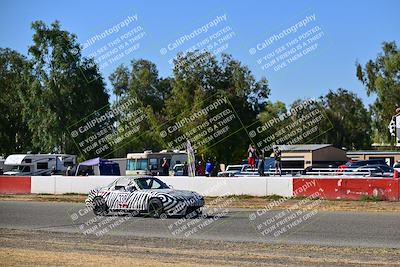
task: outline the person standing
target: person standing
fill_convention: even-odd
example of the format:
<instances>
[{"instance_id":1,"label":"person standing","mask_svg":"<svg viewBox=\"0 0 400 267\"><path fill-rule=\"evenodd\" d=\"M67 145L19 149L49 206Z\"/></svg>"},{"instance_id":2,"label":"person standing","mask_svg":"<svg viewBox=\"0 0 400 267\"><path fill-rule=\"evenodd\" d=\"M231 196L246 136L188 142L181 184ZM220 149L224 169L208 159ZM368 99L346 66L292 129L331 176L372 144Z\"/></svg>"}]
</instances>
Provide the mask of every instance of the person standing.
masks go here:
<instances>
[{"instance_id":1,"label":"person standing","mask_svg":"<svg viewBox=\"0 0 400 267\"><path fill-rule=\"evenodd\" d=\"M260 160L259 158L258 167L258 172L260 176L265 176L264 169L265 171L265 168L264 163L265 165L265 160L264 151L262 151L262 155Z\"/></svg>"},{"instance_id":2,"label":"person standing","mask_svg":"<svg viewBox=\"0 0 400 267\"><path fill-rule=\"evenodd\" d=\"M169 174L169 165L167 160L164 156L163 161L161 166L162 168L162 175L164 176L168 176Z\"/></svg>"},{"instance_id":3,"label":"person standing","mask_svg":"<svg viewBox=\"0 0 400 267\"><path fill-rule=\"evenodd\" d=\"M278 146L275 146L274 151L275 167L275 175L279 173L280 177L281 176L282 170L281 153L281 151Z\"/></svg>"},{"instance_id":4,"label":"person standing","mask_svg":"<svg viewBox=\"0 0 400 267\"><path fill-rule=\"evenodd\" d=\"M208 159L206 163L205 169L205 173L206 177L210 177L212 172L214 168L214 166L210 159Z\"/></svg>"},{"instance_id":5,"label":"person standing","mask_svg":"<svg viewBox=\"0 0 400 267\"><path fill-rule=\"evenodd\" d=\"M199 161L196 168L196 176L204 176L205 174L205 169L201 161Z\"/></svg>"},{"instance_id":6,"label":"person standing","mask_svg":"<svg viewBox=\"0 0 400 267\"><path fill-rule=\"evenodd\" d=\"M183 169L183 176L188 176L188 163L186 162L184 162Z\"/></svg>"},{"instance_id":7,"label":"person standing","mask_svg":"<svg viewBox=\"0 0 400 267\"><path fill-rule=\"evenodd\" d=\"M255 162L257 157L256 152L256 150L252 144L250 144L248 150L247 149L248 157L248 163L253 171L255 170Z\"/></svg>"}]
</instances>

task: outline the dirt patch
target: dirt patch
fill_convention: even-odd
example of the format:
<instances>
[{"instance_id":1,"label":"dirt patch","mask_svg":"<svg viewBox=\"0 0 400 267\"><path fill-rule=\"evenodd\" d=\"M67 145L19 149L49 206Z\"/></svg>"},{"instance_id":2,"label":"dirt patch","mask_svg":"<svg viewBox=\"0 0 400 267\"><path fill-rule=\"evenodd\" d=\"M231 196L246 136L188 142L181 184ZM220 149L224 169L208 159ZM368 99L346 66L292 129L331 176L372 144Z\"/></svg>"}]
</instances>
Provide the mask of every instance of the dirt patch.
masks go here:
<instances>
[{"instance_id":1,"label":"dirt patch","mask_svg":"<svg viewBox=\"0 0 400 267\"><path fill-rule=\"evenodd\" d=\"M47 194L29 194L25 195L0 195L0 201L8 201L6 200L15 201L34 201L55 202L67 202L80 203L84 203L85 199L86 199L87 195L75 194L61 194L57 195Z\"/></svg>"},{"instance_id":2,"label":"dirt patch","mask_svg":"<svg viewBox=\"0 0 400 267\"><path fill-rule=\"evenodd\" d=\"M400 212L400 202L376 201L358 201L336 200L335 201L329 200L321 200L320 204L315 209L319 211L354 211L377 212ZM58 195L36 194L31 194L27 195L0 195L0 201L5 201L9 200L16 201L35 201L58 202L67 202L84 203L87 195L74 194ZM228 196L224 198L230 198L229 205L230 208L241 208L258 209L266 207L274 201L278 200L280 197L276 196L268 197L238 196ZM288 199L271 208L272 210L281 209L286 209L294 206L302 200L300 199ZM218 206L222 201L215 201L216 197L205 197L206 204L210 207Z\"/></svg>"},{"instance_id":3,"label":"dirt patch","mask_svg":"<svg viewBox=\"0 0 400 267\"><path fill-rule=\"evenodd\" d=\"M338 247L299 245L267 244L248 242L233 242L190 240L177 240L157 238L123 237L107 236L99 238L77 234L5 229L0 229L0 265L7 266L20 266L24 265L45 266L108 266L112 265L145 266L293 266L396 266L400 259L400 251L395 249Z\"/></svg>"}]
</instances>

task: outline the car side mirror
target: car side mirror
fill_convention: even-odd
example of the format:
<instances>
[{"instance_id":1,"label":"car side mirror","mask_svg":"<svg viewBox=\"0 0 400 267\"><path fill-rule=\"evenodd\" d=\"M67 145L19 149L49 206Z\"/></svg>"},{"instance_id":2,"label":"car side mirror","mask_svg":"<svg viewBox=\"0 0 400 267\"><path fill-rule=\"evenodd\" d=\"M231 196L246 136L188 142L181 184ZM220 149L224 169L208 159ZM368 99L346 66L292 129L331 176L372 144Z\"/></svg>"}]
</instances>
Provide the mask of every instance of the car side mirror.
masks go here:
<instances>
[{"instance_id":1,"label":"car side mirror","mask_svg":"<svg viewBox=\"0 0 400 267\"><path fill-rule=\"evenodd\" d=\"M175 188L171 185L168 185L168 187L173 188Z\"/></svg>"}]
</instances>

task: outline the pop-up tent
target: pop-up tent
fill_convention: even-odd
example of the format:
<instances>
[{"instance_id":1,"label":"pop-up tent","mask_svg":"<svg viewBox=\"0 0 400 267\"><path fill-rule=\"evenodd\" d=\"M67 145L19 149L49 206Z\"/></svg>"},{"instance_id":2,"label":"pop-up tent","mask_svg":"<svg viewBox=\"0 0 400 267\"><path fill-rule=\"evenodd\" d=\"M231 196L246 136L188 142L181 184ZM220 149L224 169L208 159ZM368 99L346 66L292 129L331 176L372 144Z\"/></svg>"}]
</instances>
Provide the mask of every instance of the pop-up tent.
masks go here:
<instances>
[{"instance_id":1,"label":"pop-up tent","mask_svg":"<svg viewBox=\"0 0 400 267\"><path fill-rule=\"evenodd\" d=\"M98 158L91 159L83 162L79 164L75 174L76 176L97 175L113 175L118 176L120 175L120 171L119 164L110 160L102 159L98 157Z\"/></svg>"}]
</instances>

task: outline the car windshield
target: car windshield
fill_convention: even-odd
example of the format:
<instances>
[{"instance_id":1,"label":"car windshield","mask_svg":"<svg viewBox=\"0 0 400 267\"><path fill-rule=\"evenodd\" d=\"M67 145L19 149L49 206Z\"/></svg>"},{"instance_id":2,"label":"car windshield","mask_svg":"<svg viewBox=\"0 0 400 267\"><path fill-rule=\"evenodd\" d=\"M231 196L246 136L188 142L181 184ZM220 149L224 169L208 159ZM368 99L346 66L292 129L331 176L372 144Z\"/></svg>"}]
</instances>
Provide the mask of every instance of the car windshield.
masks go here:
<instances>
[{"instance_id":1,"label":"car windshield","mask_svg":"<svg viewBox=\"0 0 400 267\"><path fill-rule=\"evenodd\" d=\"M127 170L147 170L149 166L148 165L148 160L146 159L128 159L127 162Z\"/></svg>"},{"instance_id":2,"label":"car windshield","mask_svg":"<svg viewBox=\"0 0 400 267\"><path fill-rule=\"evenodd\" d=\"M131 178L127 177L121 177L115 180L110 184L106 187L111 188L115 186L123 186L127 185L131 183Z\"/></svg>"},{"instance_id":3,"label":"car windshield","mask_svg":"<svg viewBox=\"0 0 400 267\"><path fill-rule=\"evenodd\" d=\"M12 167L11 171L16 172L30 172L30 166L18 165Z\"/></svg>"},{"instance_id":4,"label":"car windshield","mask_svg":"<svg viewBox=\"0 0 400 267\"><path fill-rule=\"evenodd\" d=\"M170 187L160 180L156 178L136 178L135 181L139 188L142 189L170 189L168 188Z\"/></svg>"},{"instance_id":5,"label":"car windshield","mask_svg":"<svg viewBox=\"0 0 400 267\"><path fill-rule=\"evenodd\" d=\"M183 169L183 165L175 165L174 170L177 171L182 171Z\"/></svg>"},{"instance_id":6,"label":"car windshield","mask_svg":"<svg viewBox=\"0 0 400 267\"><path fill-rule=\"evenodd\" d=\"M383 165L379 167L385 172L393 172L394 170L389 166L387 166Z\"/></svg>"}]
</instances>

